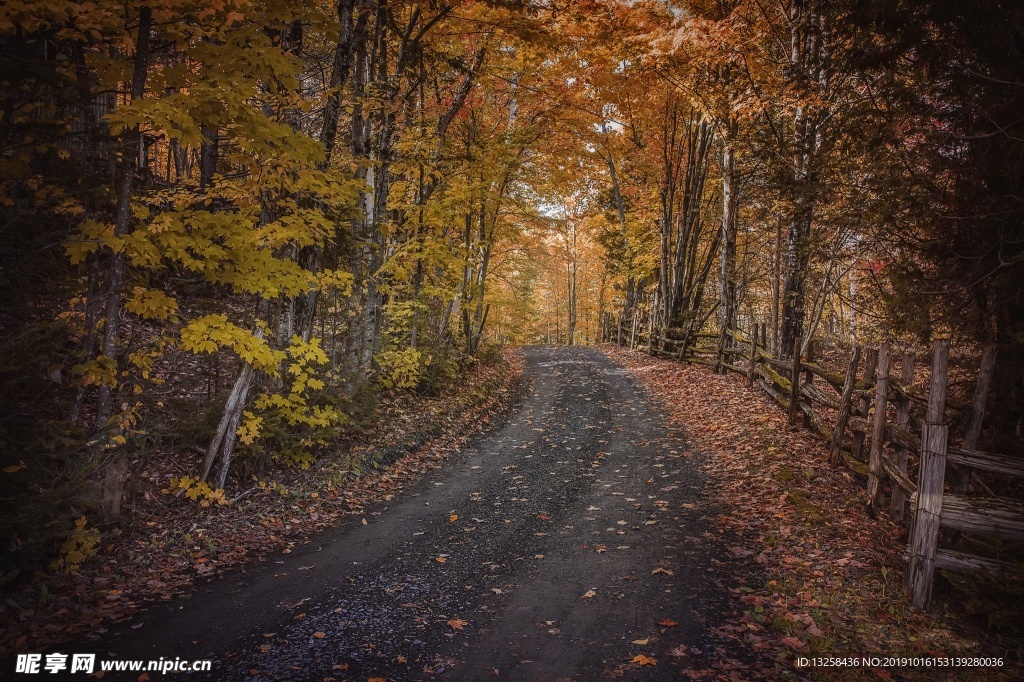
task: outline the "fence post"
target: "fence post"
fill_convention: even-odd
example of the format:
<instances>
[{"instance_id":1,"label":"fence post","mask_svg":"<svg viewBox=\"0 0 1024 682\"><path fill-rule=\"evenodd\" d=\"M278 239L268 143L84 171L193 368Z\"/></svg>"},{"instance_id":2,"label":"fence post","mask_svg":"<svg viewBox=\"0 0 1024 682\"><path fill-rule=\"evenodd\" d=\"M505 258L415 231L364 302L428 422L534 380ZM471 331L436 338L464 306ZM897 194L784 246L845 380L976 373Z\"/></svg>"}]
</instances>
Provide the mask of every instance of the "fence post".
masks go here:
<instances>
[{"instance_id":1,"label":"fence post","mask_svg":"<svg viewBox=\"0 0 1024 682\"><path fill-rule=\"evenodd\" d=\"M885 439L885 427L887 407L891 342L887 339L879 347L877 377L875 395L875 411L872 429L872 438L869 462L869 473L867 489L868 495L868 503L871 507L875 506L879 494L882 474L882 458Z\"/></svg>"},{"instance_id":2,"label":"fence post","mask_svg":"<svg viewBox=\"0 0 1024 682\"><path fill-rule=\"evenodd\" d=\"M845 379L831 445L830 464L837 465L842 462L841 445L852 404L852 396L856 380L856 376L859 364L861 352L860 346L854 346Z\"/></svg>"},{"instance_id":3,"label":"fence post","mask_svg":"<svg viewBox=\"0 0 1024 682\"><path fill-rule=\"evenodd\" d=\"M659 292L655 291L652 300L650 312L648 320L648 338L647 351L648 355L653 354L655 319L656 311L659 305Z\"/></svg>"},{"instance_id":4,"label":"fence post","mask_svg":"<svg viewBox=\"0 0 1024 682\"><path fill-rule=\"evenodd\" d=\"M868 348L866 356L866 360L863 379L869 385L873 384L878 357L878 350ZM854 431L851 452L854 459L860 460L866 433ZM866 394L859 399L858 410L857 415L866 419L869 413L870 399Z\"/></svg>"},{"instance_id":5,"label":"fence post","mask_svg":"<svg viewBox=\"0 0 1024 682\"><path fill-rule=\"evenodd\" d=\"M630 350L635 350L636 346L636 332L639 315L639 307L643 299L640 299L634 307L631 318L630 345Z\"/></svg>"},{"instance_id":6,"label":"fence post","mask_svg":"<svg viewBox=\"0 0 1024 682\"><path fill-rule=\"evenodd\" d=\"M752 326L752 331L750 339L750 348L748 369L747 376L747 387L753 387L755 375L756 355L758 340L758 325L755 321Z\"/></svg>"},{"instance_id":7,"label":"fence post","mask_svg":"<svg viewBox=\"0 0 1024 682\"><path fill-rule=\"evenodd\" d=\"M805 397L805 403L808 409L803 413L803 422L804 428L811 429L811 413L813 409L813 400L809 397ZM812 338L808 344L808 350L806 358L807 363L815 361L815 345ZM809 385L813 384L814 375L812 371L806 370L804 374L804 384Z\"/></svg>"},{"instance_id":8,"label":"fence post","mask_svg":"<svg viewBox=\"0 0 1024 682\"><path fill-rule=\"evenodd\" d=\"M790 425L795 427L799 410L800 365L801 343L802 339L800 334L795 334L791 373L791 391L788 417Z\"/></svg>"},{"instance_id":9,"label":"fence post","mask_svg":"<svg viewBox=\"0 0 1024 682\"><path fill-rule=\"evenodd\" d=\"M893 485L890 503L890 517L897 522L902 522L904 517L906 500L904 492L898 485ZM914 354L911 352L904 355L900 380L903 386L909 389L913 384L916 360ZM908 427L912 400L908 397L904 397L899 402L897 414L897 426L904 429ZM905 474L907 470L908 449L900 445L897 449L897 456L896 467Z\"/></svg>"},{"instance_id":10,"label":"fence post","mask_svg":"<svg viewBox=\"0 0 1024 682\"><path fill-rule=\"evenodd\" d=\"M909 547L910 562L907 575L913 607L924 610L930 601L934 571L934 560L941 522L948 426L943 424L948 370L949 339L939 339L934 342L931 380L928 406L921 439L921 453L917 484L918 488L914 528Z\"/></svg>"}]
</instances>

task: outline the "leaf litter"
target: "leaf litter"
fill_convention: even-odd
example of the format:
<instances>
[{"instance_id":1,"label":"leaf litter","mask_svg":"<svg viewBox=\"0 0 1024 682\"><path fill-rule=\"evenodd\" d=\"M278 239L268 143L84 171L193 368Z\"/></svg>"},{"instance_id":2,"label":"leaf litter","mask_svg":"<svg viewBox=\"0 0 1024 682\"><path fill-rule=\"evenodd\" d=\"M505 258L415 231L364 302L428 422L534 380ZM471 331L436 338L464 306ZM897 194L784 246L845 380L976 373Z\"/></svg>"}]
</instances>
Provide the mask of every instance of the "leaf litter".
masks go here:
<instances>
[{"instance_id":1,"label":"leaf litter","mask_svg":"<svg viewBox=\"0 0 1024 682\"><path fill-rule=\"evenodd\" d=\"M828 465L827 445L813 432L788 426L787 416L768 397L733 374L717 375L708 367L652 358L642 353L604 345L604 353L635 375L668 415L670 425L684 434L690 451L681 454L697 458L709 478L706 497L718 515L712 533L727 542L729 556L718 567L731 574L730 594L743 606L743 615L713 630L717 638L741 643L756 662L751 668L738 670L737 660L722 661L705 670L689 670L684 674L693 679L835 679L836 670L797 668L797 657L895 656L920 657L1008 656L1008 668L959 672L959 678L1012 679L1018 675L1012 642L998 645L963 621L946 604L922 614L911 609L902 584L902 555L907 545L903 530L883 519L872 519L865 513L863 482L847 470ZM888 679L894 672L899 679L935 679L935 668L843 668L841 679L860 680ZM687 657L686 647L677 647L672 656ZM666 619L658 624L669 628L677 623Z\"/></svg>"}]
</instances>

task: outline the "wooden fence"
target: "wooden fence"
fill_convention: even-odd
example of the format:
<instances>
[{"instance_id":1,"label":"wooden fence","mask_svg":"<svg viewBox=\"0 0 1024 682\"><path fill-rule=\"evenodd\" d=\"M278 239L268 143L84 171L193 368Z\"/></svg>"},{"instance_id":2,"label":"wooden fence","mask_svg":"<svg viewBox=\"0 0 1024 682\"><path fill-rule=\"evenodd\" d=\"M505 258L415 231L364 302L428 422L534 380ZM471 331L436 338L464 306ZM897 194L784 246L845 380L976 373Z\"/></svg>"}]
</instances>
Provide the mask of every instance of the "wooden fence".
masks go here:
<instances>
[{"instance_id":1,"label":"wooden fence","mask_svg":"<svg viewBox=\"0 0 1024 682\"><path fill-rule=\"evenodd\" d=\"M963 553L940 547L940 537L950 537L952 531L1013 542L1024 540L1024 501L996 497L973 472L983 471L1024 478L1024 462L1020 458L976 450L998 353L995 345L985 348L972 402L966 405L947 398L949 340L934 341L927 392L914 384L915 356L902 356L899 377L892 376L893 361L889 341L874 349L854 348L845 375L831 372L813 360L813 345L808 360L780 361L767 353L765 326L754 325L750 336L730 331L730 345L722 351L699 347L701 339L719 339L718 335L699 333L685 343L658 335L655 330L631 335L631 346L643 346L651 354L715 366L744 375L749 386L756 384L797 421L822 435L830 444L830 463L844 464L867 477L867 500L872 514L880 509L883 484L890 484L888 512L894 521L909 524L906 581L914 607L924 609L930 601L935 569L1006 574L1019 571L1021 567L1007 562ZM955 420L967 425L959 447L950 447L949 422ZM970 481L985 495L967 495ZM916 460L916 477L910 475L911 461ZM862 374L858 372L862 355L865 361Z\"/></svg>"}]
</instances>

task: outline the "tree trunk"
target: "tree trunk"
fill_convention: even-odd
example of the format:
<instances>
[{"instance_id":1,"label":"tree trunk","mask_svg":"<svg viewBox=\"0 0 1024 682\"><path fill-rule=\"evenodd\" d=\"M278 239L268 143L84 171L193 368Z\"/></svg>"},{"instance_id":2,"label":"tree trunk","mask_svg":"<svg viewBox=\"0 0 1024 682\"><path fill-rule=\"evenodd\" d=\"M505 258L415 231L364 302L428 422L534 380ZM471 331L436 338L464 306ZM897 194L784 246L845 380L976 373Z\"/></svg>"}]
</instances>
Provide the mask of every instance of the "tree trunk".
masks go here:
<instances>
[{"instance_id":1,"label":"tree trunk","mask_svg":"<svg viewBox=\"0 0 1024 682\"><path fill-rule=\"evenodd\" d=\"M721 302L719 310L719 323L720 327L717 354L716 371L723 373L726 360L725 350L729 345L729 331L735 329L737 287L736 280L736 213L738 200L736 182L736 172L733 143L737 125L735 121L729 121L723 143L722 167L723 189L723 210L721 228L719 293Z\"/></svg>"},{"instance_id":2,"label":"tree trunk","mask_svg":"<svg viewBox=\"0 0 1024 682\"><path fill-rule=\"evenodd\" d=\"M965 450L976 450L984 420L988 398L994 376L998 347L994 344L989 344L984 348L979 373L977 378L970 421L961 448ZM971 471L969 467L959 467L954 486L954 491L959 494L967 493L970 481Z\"/></svg>"},{"instance_id":3,"label":"tree trunk","mask_svg":"<svg viewBox=\"0 0 1024 682\"><path fill-rule=\"evenodd\" d=\"M840 398L840 407L838 411L836 423L831 444L829 463L836 466L842 462L842 453L841 446L845 432L846 425L851 412L853 391L856 383L856 377L862 348L858 346L854 346Z\"/></svg>"},{"instance_id":4,"label":"tree trunk","mask_svg":"<svg viewBox=\"0 0 1024 682\"><path fill-rule=\"evenodd\" d=\"M806 275L809 262L809 243L812 207L804 204L795 211L790 225L785 262L784 288L782 297L781 346L781 359L790 359L798 343L802 341L805 313L805 293Z\"/></svg>"},{"instance_id":5,"label":"tree trunk","mask_svg":"<svg viewBox=\"0 0 1024 682\"><path fill-rule=\"evenodd\" d=\"M112 254L108 274L108 289L104 313L105 321L100 350L102 355L111 359L118 358L117 339L120 322L123 290L127 264L127 254L122 249ZM131 198L133 193L138 144L140 137L140 129L136 126L124 135L118 173L117 201L115 213L115 235L121 237L130 233L132 228ZM141 99L144 95L149 59L149 36L152 20L152 10L147 6L141 6L131 89L131 101ZM107 521L119 516L127 472L122 453L118 453L113 464L106 469L103 485L104 491L100 515ZM95 428L102 433L108 429L112 413L112 388L108 383L98 389ZM107 440L101 437L98 442L102 444Z\"/></svg>"},{"instance_id":6,"label":"tree trunk","mask_svg":"<svg viewBox=\"0 0 1024 682\"><path fill-rule=\"evenodd\" d=\"M890 503L890 515L894 522L903 522L906 500L903 490L897 485L893 485ZM901 382L906 388L910 388L913 384L915 368L915 357L912 352L908 352L903 358L901 374ZM911 399L905 397L900 399L897 411L897 426L904 429L908 428L912 403ZM896 467L906 475L909 450L903 446L898 446L897 452Z\"/></svg>"},{"instance_id":7,"label":"tree trunk","mask_svg":"<svg viewBox=\"0 0 1024 682\"><path fill-rule=\"evenodd\" d=\"M205 189L210 185L217 169L219 154L219 129L216 125L201 124L201 131L203 138L200 149L200 188Z\"/></svg>"},{"instance_id":8,"label":"tree trunk","mask_svg":"<svg viewBox=\"0 0 1024 682\"><path fill-rule=\"evenodd\" d=\"M228 466L232 457L236 434L245 405L254 369L251 364L245 363L242 367L227 401L220 421L205 455L199 480L206 482L215 465L219 463L216 487L222 488L226 479ZM253 336L263 338L262 330L258 329Z\"/></svg>"},{"instance_id":9,"label":"tree trunk","mask_svg":"<svg viewBox=\"0 0 1024 682\"><path fill-rule=\"evenodd\" d=\"M890 362L890 343L887 339L879 348L877 375L875 390L875 411L873 423L871 448L869 460L869 477L867 489L868 499L868 505L873 508L876 504L879 495L882 476L882 460L885 441L885 432Z\"/></svg>"},{"instance_id":10,"label":"tree trunk","mask_svg":"<svg viewBox=\"0 0 1024 682\"><path fill-rule=\"evenodd\" d=\"M780 312L781 294L780 287L781 283L782 255L782 216L778 215L776 223L776 235L773 274L772 307L772 353L777 358L781 357L780 334Z\"/></svg>"}]
</instances>

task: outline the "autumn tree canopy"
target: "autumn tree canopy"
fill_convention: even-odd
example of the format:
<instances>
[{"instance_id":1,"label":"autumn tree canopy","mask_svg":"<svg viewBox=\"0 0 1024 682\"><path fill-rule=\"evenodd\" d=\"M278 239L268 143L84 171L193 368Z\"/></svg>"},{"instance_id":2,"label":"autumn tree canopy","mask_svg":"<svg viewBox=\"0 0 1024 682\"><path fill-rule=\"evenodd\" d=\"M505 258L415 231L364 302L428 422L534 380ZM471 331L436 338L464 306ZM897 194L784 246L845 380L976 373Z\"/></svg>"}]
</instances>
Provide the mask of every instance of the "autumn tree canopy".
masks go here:
<instances>
[{"instance_id":1,"label":"autumn tree canopy","mask_svg":"<svg viewBox=\"0 0 1024 682\"><path fill-rule=\"evenodd\" d=\"M237 472L270 465L308 467L340 431L360 422L386 391L435 391L499 343L593 343L644 330L665 352L680 353L704 333L727 345L727 333L765 324L776 357L807 353L813 338L848 344L896 333L923 340L937 334L1005 344L1009 371L1000 376L1001 418L1019 430L1024 422L1024 206L1021 202L1022 8L1010 2L964 9L952 0L905 1L479 2L173 0L6 2L0 10L0 241L2 448L13 513L3 515L18 549L45 544L81 511L108 521L119 518L134 475L157 443L182 445L197 459L184 485L215 500ZM39 508L48 506L53 527L29 527Z\"/></svg>"}]
</instances>

